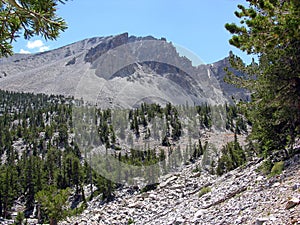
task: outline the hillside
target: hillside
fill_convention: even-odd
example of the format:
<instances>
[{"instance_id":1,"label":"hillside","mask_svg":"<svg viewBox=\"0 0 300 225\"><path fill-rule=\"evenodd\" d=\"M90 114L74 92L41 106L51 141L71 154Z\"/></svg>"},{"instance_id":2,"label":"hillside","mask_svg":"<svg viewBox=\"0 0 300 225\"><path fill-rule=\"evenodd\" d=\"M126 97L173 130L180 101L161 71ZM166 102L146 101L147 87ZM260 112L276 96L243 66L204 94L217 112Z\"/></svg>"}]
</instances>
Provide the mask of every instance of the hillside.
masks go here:
<instances>
[{"instance_id":1,"label":"hillside","mask_svg":"<svg viewBox=\"0 0 300 225\"><path fill-rule=\"evenodd\" d=\"M227 154L231 157L240 153L239 149L231 149L234 155L225 152L226 143L235 143L233 131L241 130L237 143L244 145L245 132L237 122L241 117L232 117L237 108L231 106L226 110L228 120L223 128L216 123L212 123L212 106L198 106L194 111L192 106L188 113L178 114L183 133L177 133L175 124L169 126L170 134L165 133L169 140L171 146L164 146L164 132L168 129L158 129L158 143L155 139L155 122L148 123L144 129L143 115L147 120L165 115L164 123L170 123L177 120L175 110L170 104L164 109L155 104L142 104L140 108L127 111L98 110L95 115L104 122L97 123L101 132L85 138L76 139L76 128L80 127L80 123L73 127L74 118L80 118L72 116L72 104L80 104L73 99L55 96L13 93L1 91L0 105L1 113L0 121L1 131L1 157L2 161L0 173L0 213L7 219L0 218L0 224L12 224L20 212L24 212L29 225L49 221L44 207L47 202L42 202L42 209L37 208L38 193L57 196L64 192L63 197L67 199L67 207L61 211L70 215L59 224L157 224L299 224L299 197L300 186L299 149L295 149L296 155L285 162L283 173L270 177L262 173L265 161L245 152L249 161L233 171L228 167L220 166L222 155ZM94 145L106 146L112 156L118 154L119 160L129 165L150 165L162 159L157 168L160 172L144 177L149 178L157 177L156 184L144 185L137 180L130 184L112 182L104 178L97 168L89 166L89 157L84 156L86 151L78 152L83 142L90 141ZM123 140L120 131L116 127L104 134L105 120L109 124L114 124L109 115L123 115L125 111L129 115L125 131L126 137L140 133L133 142L137 144L150 133L149 139L153 145L150 149L138 152L132 150L126 151L129 142ZM187 121L197 116L200 120L197 126L203 134L199 137L188 131ZM79 107L76 113L83 112L85 116L92 111ZM166 153L152 151L155 145L160 149L164 149ZM226 172L218 169L229 170L224 175L215 175ZM100 142L90 138L100 137ZM62 190L52 192L54 187ZM126 174L126 168L122 168L122 173ZM92 159L98 159L95 154ZM114 133L117 137L114 142ZM139 170L140 175L144 170ZM140 121L136 125L134 121Z\"/></svg>"},{"instance_id":2,"label":"hillside","mask_svg":"<svg viewBox=\"0 0 300 225\"><path fill-rule=\"evenodd\" d=\"M53 219L50 215L55 215L55 219L61 219L66 215L74 215L84 210L89 200L96 198L103 202L115 201L115 190L135 186L142 190L153 190L161 181L161 176L175 172L196 161L201 160L201 167L199 171L214 173L222 173L233 168L225 166L219 166L220 155L218 149L228 142L235 143L233 147L228 147L243 163L245 155L237 139L242 143L247 130L246 123L235 106L211 106L207 105L193 106L184 105L176 107L169 103L164 108L156 103L149 104L143 103L136 109L100 109L86 104L81 100L55 95L51 95L0 91L0 155L1 159L0 172L0 216L6 219L16 219L22 215L30 221L46 222ZM53 201L61 201L63 205L57 204L50 211L49 204ZM225 118L218 114L219 110L226 112ZM12 220L5 220L4 224L11 224Z\"/></svg>"},{"instance_id":3,"label":"hillside","mask_svg":"<svg viewBox=\"0 0 300 225\"><path fill-rule=\"evenodd\" d=\"M101 204L98 199L93 200L85 211L79 216L69 218L65 221L60 223L61 225L74 224L82 225L87 224L135 224L139 225L150 224L187 224L216 225L236 225L240 224L247 225L293 225L300 224L300 157L298 155L285 162L286 167L282 174L271 178L260 173L257 169L262 165L262 161L258 159L251 162L244 166L219 177L206 173L200 172L195 169L199 166L199 161L192 165L186 166L182 171L170 174L165 177L156 190L143 193L130 189L123 189L116 192L115 200L106 204Z\"/></svg>"},{"instance_id":4,"label":"hillside","mask_svg":"<svg viewBox=\"0 0 300 225\"><path fill-rule=\"evenodd\" d=\"M289 150L283 149L267 159L261 158L253 144L247 140L252 124L237 105L233 104L235 100L250 100L249 93L224 82L225 67L230 67L228 58L206 65L193 66L190 60L179 55L172 43L163 38L129 36L125 33L116 36L89 38L51 51L30 55L18 54L0 60L0 224L6 225L25 221L29 224L76 224L262 224L300 224L300 167L299 140Z\"/></svg>"}]
</instances>

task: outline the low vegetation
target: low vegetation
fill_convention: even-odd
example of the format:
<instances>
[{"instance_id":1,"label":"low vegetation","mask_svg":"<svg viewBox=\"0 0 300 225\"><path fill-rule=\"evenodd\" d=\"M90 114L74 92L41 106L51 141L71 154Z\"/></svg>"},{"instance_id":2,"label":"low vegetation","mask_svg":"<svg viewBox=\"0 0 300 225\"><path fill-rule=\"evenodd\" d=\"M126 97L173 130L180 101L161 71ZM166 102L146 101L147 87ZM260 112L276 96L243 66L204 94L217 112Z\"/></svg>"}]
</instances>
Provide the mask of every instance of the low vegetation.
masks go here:
<instances>
[{"instance_id":1,"label":"low vegetation","mask_svg":"<svg viewBox=\"0 0 300 225\"><path fill-rule=\"evenodd\" d=\"M209 187L202 187L204 188L200 188L202 189L200 190L198 195L199 197L199 198L208 193L211 192L211 188Z\"/></svg>"},{"instance_id":2,"label":"low vegetation","mask_svg":"<svg viewBox=\"0 0 300 225\"><path fill-rule=\"evenodd\" d=\"M271 170L270 176L280 175L282 172L284 168L284 162L282 161L278 162L276 162L273 166Z\"/></svg>"}]
</instances>

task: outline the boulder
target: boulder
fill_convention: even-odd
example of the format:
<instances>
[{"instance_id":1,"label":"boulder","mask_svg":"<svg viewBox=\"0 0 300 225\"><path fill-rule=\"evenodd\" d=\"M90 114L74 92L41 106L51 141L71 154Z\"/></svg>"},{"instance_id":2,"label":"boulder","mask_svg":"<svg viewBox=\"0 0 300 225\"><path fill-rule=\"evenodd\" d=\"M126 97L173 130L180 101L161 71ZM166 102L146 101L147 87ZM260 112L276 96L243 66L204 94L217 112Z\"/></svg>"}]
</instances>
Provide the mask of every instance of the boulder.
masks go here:
<instances>
[{"instance_id":1,"label":"boulder","mask_svg":"<svg viewBox=\"0 0 300 225\"><path fill-rule=\"evenodd\" d=\"M293 185L292 190L295 191L300 189L300 183L297 183Z\"/></svg>"},{"instance_id":2,"label":"boulder","mask_svg":"<svg viewBox=\"0 0 300 225\"><path fill-rule=\"evenodd\" d=\"M300 204L300 199L298 197L294 197L289 200L288 201L285 207L287 210L292 208L299 204Z\"/></svg>"},{"instance_id":3,"label":"boulder","mask_svg":"<svg viewBox=\"0 0 300 225\"><path fill-rule=\"evenodd\" d=\"M269 219L265 217L261 218L257 218L255 224L256 225L262 225L266 222L270 220Z\"/></svg>"}]
</instances>

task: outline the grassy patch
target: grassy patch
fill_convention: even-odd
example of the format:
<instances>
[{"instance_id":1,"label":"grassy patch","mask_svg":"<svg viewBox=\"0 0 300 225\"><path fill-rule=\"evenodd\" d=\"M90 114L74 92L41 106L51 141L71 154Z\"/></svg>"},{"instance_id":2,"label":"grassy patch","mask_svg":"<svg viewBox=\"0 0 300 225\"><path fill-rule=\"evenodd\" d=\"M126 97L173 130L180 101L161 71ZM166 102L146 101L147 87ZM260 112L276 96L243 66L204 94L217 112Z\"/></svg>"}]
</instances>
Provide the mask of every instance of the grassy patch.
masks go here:
<instances>
[{"instance_id":1,"label":"grassy patch","mask_svg":"<svg viewBox=\"0 0 300 225\"><path fill-rule=\"evenodd\" d=\"M199 198L203 196L203 195L208 193L211 192L211 188L209 187L203 187L199 192L198 197L199 195Z\"/></svg>"}]
</instances>

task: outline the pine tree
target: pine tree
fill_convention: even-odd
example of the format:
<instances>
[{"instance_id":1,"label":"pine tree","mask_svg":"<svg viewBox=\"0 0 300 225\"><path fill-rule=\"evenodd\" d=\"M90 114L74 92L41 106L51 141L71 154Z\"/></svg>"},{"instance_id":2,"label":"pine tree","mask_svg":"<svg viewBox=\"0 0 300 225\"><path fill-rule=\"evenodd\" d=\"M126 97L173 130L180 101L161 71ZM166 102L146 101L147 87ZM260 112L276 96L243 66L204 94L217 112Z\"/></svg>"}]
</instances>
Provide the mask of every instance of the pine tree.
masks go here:
<instances>
[{"instance_id":1,"label":"pine tree","mask_svg":"<svg viewBox=\"0 0 300 225\"><path fill-rule=\"evenodd\" d=\"M26 209L28 210L32 210L34 206L34 197L35 193L33 175L35 175L34 172L33 157L29 157L27 160L25 169L26 183L25 200Z\"/></svg>"},{"instance_id":2,"label":"pine tree","mask_svg":"<svg viewBox=\"0 0 300 225\"><path fill-rule=\"evenodd\" d=\"M300 19L300 0L294 0L284 1L280 0L248 0L249 7L238 5L239 11L234 13L240 20L242 25L239 26L233 23L225 25L227 30L233 35L229 43L250 54L257 54L259 62L257 64L254 60L250 65L246 66L241 59L231 53L230 60L232 66L246 75L238 76L228 69L228 77L227 81L241 87L249 89L252 93L251 102L244 105L247 110L247 114L253 125L251 134L252 140L256 140L260 153L266 156L277 150L287 147L291 147L300 134L300 35L299 29Z\"/></svg>"},{"instance_id":3,"label":"pine tree","mask_svg":"<svg viewBox=\"0 0 300 225\"><path fill-rule=\"evenodd\" d=\"M79 191L80 185L82 181L81 167L80 162L78 158L74 158L73 161L72 169L73 171L72 170L73 176L72 174L73 180L73 182L75 186L75 193L78 194L79 194Z\"/></svg>"},{"instance_id":4,"label":"pine tree","mask_svg":"<svg viewBox=\"0 0 300 225\"><path fill-rule=\"evenodd\" d=\"M36 196L37 201L39 202L47 214L50 220L50 225L57 225L57 222L66 215L66 211L65 208L69 194L69 189L61 190L59 190L54 187L50 186L48 190L43 190L37 193Z\"/></svg>"}]
</instances>

